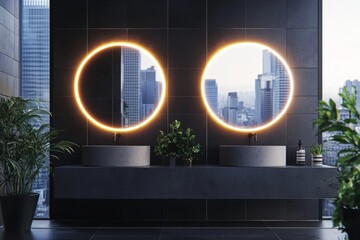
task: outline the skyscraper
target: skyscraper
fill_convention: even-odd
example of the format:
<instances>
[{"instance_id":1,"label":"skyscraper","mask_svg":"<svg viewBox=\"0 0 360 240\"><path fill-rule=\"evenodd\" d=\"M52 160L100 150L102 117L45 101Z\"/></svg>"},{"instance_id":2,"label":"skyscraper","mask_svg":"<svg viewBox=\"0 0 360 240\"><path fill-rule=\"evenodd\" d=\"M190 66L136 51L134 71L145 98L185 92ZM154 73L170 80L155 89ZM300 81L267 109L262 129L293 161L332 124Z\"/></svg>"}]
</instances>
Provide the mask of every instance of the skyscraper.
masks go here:
<instances>
[{"instance_id":1,"label":"skyscraper","mask_svg":"<svg viewBox=\"0 0 360 240\"><path fill-rule=\"evenodd\" d=\"M355 80L346 80L344 84L344 88L345 86L349 92L351 92L351 88L354 87L357 93L356 96L356 107L359 112L360 110L360 80L359 82L356 78ZM342 87L340 90L341 93L342 89Z\"/></svg>"},{"instance_id":2,"label":"skyscraper","mask_svg":"<svg viewBox=\"0 0 360 240\"><path fill-rule=\"evenodd\" d=\"M274 76L273 74L269 74L263 73L264 74L259 74L257 79L255 81L255 120L257 123L261 123L269 121L272 118L273 114L273 90L272 83L273 85Z\"/></svg>"},{"instance_id":3,"label":"skyscraper","mask_svg":"<svg viewBox=\"0 0 360 240\"><path fill-rule=\"evenodd\" d=\"M49 21L49 0L22 0L21 48L21 96L25 98L34 98L44 100L44 107L49 111L49 97L50 71L49 64L50 66L49 38L50 34ZM49 185L49 173L47 169L43 169L33 184L34 191L39 193L40 197L36 213L36 217L49 217L49 193L48 189ZM42 118L45 122L49 123L49 119L47 115Z\"/></svg>"},{"instance_id":4,"label":"skyscraper","mask_svg":"<svg viewBox=\"0 0 360 240\"><path fill-rule=\"evenodd\" d=\"M157 94L156 73L154 66L151 67L145 70L141 70L140 73L141 84L142 96L142 118L146 118L154 109L158 101Z\"/></svg>"},{"instance_id":5,"label":"skyscraper","mask_svg":"<svg viewBox=\"0 0 360 240\"><path fill-rule=\"evenodd\" d=\"M227 104L227 112L228 110L227 117L228 118L227 121L228 123L236 126L237 124L237 119L238 101L239 103L238 99L237 92L230 92L228 93Z\"/></svg>"},{"instance_id":6,"label":"skyscraper","mask_svg":"<svg viewBox=\"0 0 360 240\"><path fill-rule=\"evenodd\" d=\"M141 87L140 76L141 56L139 51L133 48L123 47L121 53L121 82L122 80L121 88L122 104L125 117L125 122L123 122L123 125L132 125L136 124L141 121L142 111L142 107Z\"/></svg>"},{"instance_id":7,"label":"skyscraper","mask_svg":"<svg viewBox=\"0 0 360 240\"><path fill-rule=\"evenodd\" d=\"M256 97L255 102L255 120L259 123L268 121L279 114L286 104L288 100L290 88L289 76L282 62L273 54L267 50L263 50L263 73L258 75L258 79L255 80L255 93Z\"/></svg>"},{"instance_id":8,"label":"skyscraper","mask_svg":"<svg viewBox=\"0 0 360 240\"><path fill-rule=\"evenodd\" d=\"M207 100L208 103L212 110L215 114L218 114L218 88L217 83L215 79L206 79L205 82L205 92Z\"/></svg>"},{"instance_id":9,"label":"skyscraper","mask_svg":"<svg viewBox=\"0 0 360 240\"><path fill-rule=\"evenodd\" d=\"M285 106L288 100L290 91L290 83L288 73L285 67L281 61L276 57L272 54L271 55L270 60L272 63L272 72L275 76L273 83L273 117L276 117L281 111Z\"/></svg>"}]
</instances>

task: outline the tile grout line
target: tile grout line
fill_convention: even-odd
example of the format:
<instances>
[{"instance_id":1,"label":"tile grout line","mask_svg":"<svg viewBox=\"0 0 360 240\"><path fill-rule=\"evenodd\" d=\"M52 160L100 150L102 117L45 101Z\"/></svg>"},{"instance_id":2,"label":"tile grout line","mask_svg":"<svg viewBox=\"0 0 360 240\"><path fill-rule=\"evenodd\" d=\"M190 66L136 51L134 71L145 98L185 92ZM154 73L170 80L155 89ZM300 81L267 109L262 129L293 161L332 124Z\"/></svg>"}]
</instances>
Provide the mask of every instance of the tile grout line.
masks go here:
<instances>
[{"instance_id":1,"label":"tile grout line","mask_svg":"<svg viewBox=\"0 0 360 240\"><path fill-rule=\"evenodd\" d=\"M268 230L270 230L272 234L274 234L277 238L278 240L282 240L281 239L273 230L267 223L266 221L262 221Z\"/></svg>"},{"instance_id":2,"label":"tile grout line","mask_svg":"<svg viewBox=\"0 0 360 240\"><path fill-rule=\"evenodd\" d=\"M98 232L102 229L102 227L98 227L96 231L89 239L90 240L94 239L94 238Z\"/></svg>"}]
</instances>

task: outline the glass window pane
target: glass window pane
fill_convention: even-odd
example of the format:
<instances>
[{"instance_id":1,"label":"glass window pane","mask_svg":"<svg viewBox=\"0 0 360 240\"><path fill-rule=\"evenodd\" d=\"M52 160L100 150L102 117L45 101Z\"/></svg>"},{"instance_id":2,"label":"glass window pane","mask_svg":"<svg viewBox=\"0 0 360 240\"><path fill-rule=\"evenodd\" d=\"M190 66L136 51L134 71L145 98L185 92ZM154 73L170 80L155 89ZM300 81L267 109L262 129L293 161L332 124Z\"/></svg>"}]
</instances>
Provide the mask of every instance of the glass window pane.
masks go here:
<instances>
[{"instance_id":1,"label":"glass window pane","mask_svg":"<svg viewBox=\"0 0 360 240\"><path fill-rule=\"evenodd\" d=\"M345 86L349 89L353 86L356 88L358 93L360 93L360 70L359 66L360 50L360 32L357 25L360 21L360 15L358 14L360 10L360 0L345 0L341 1L335 0L323 0L323 55L322 59L323 63L323 100L328 101L331 97L340 108L340 99L338 95L340 89ZM340 145L328 140L332 137L328 134L323 134L324 148L324 163L328 165L335 165L337 158L337 152L342 149L348 147L345 145ZM333 211L332 199L326 199L324 205L323 216L331 216ZM357 107L360 111L360 94L357 95ZM346 117L346 113L340 109L340 117ZM360 130L360 125L355 127Z\"/></svg>"},{"instance_id":2,"label":"glass window pane","mask_svg":"<svg viewBox=\"0 0 360 240\"><path fill-rule=\"evenodd\" d=\"M49 23L49 0L22 0L21 9L22 11L21 26L21 96L25 98L34 98L44 100L44 107L49 111L49 81L50 77L49 66L49 40L50 32ZM35 217L40 218L49 218L49 173L47 169L43 169L33 184L33 191L39 193L40 195ZM49 119L46 115L45 122L49 123Z\"/></svg>"}]
</instances>

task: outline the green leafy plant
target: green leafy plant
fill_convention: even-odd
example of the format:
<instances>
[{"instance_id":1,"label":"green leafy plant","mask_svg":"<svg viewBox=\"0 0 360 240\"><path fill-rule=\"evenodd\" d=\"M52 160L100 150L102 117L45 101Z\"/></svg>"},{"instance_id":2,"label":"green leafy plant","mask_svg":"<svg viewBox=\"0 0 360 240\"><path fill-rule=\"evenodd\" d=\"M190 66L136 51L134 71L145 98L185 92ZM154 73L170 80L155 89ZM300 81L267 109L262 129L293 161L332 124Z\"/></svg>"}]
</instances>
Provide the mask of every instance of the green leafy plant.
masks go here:
<instances>
[{"instance_id":1,"label":"green leafy plant","mask_svg":"<svg viewBox=\"0 0 360 240\"><path fill-rule=\"evenodd\" d=\"M42 116L50 116L51 114L43 108L40 101L28 99L24 99L19 97L11 97L9 98L0 98L0 184L4 189L6 195L16 195L20 196L27 195L32 191L32 184L42 168L48 168L47 160L51 156L57 158L57 154L62 153L72 153L75 144L67 141L62 141L54 143L59 131L53 129L43 121Z\"/></svg>"},{"instance_id":2,"label":"green leafy plant","mask_svg":"<svg viewBox=\"0 0 360 240\"><path fill-rule=\"evenodd\" d=\"M197 144L196 137L190 127L185 130L181 127L180 121L176 120L170 124L170 131L166 134L161 130L157 138L157 142L155 146L155 151L156 155L166 157L171 156L191 162L197 155L200 151L200 146L198 142Z\"/></svg>"},{"instance_id":3,"label":"green leafy plant","mask_svg":"<svg viewBox=\"0 0 360 240\"><path fill-rule=\"evenodd\" d=\"M311 155L319 155L323 154L323 145L321 144L317 144L313 145L313 146L309 148L309 151Z\"/></svg>"},{"instance_id":4,"label":"green leafy plant","mask_svg":"<svg viewBox=\"0 0 360 240\"><path fill-rule=\"evenodd\" d=\"M313 123L318 127L320 133L328 132L333 134L331 140L341 144L345 144L349 147L338 152L338 159L336 164L338 171L338 179L339 183L337 196L335 200L335 209L333 217L334 226L344 227L343 214L343 208L354 209L360 209L360 136L353 127L354 124L360 124L360 115L356 108L356 92L353 87L350 94L345 86L340 94L342 101L341 107L348 112L348 116L344 119L340 119L339 111L334 101L331 98L328 103L321 101L319 102L318 117Z\"/></svg>"}]
</instances>

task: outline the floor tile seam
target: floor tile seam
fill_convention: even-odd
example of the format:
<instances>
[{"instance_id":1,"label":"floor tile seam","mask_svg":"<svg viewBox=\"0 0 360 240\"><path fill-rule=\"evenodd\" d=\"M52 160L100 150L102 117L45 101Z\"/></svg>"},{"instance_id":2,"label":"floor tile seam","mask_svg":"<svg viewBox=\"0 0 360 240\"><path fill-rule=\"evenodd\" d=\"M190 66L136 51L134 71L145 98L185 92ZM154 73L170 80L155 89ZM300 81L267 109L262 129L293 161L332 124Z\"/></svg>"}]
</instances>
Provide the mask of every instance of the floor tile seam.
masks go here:
<instances>
[{"instance_id":1,"label":"floor tile seam","mask_svg":"<svg viewBox=\"0 0 360 240\"><path fill-rule=\"evenodd\" d=\"M174 230L182 229L186 229L184 230L190 229L209 230L213 229L220 230L225 229L223 230L232 229L237 229L242 230L247 229L251 230L252 229L263 229L265 230L269 228L263 227L236 227L238 226L230 227L167 227L161 226L163 227L32 227L32 229L90 229L102 229L107 230L112 229L117 230L135 230L133 229L142 230L147 230L151 229L156 230L167 230L176 229Z\"/></svg>"},{"instance_id":2,"label":"floor tile seam","mask_svg":"<svg viewBox=\"0 0 360 240\"><path fill-rule=\"evenodd\" d=\"M310 229L332 229L336 230L336 228L328 227L300 227L302 226L296 227L271 227L270 225L269 229L287 230L294 230L305 229L303 230Z\"/></svg>"},{"instance_id":3,"label":"floor tile seam","mask_svg":"<svg viewBox=\"0 0 360 240\"><path fill-rule=\"evenodd\" d=\"M273 230L274 229L270 229L269 227L269 230L273 233L271 234L275 235L278 240L282 240L281 239Z\"/></svg>"},{"instance_id":4,"label":"floor tile seam","mask_svg":"<svg viewBox=\"0 0 360 240\"><path fill-rule=\"evenodd\" d=\"M189 230L193 229L194 230L232 230L236 229L243 230L249 229L248 230L256 229L258 230L261 229L265 229L263 230L267 229L263 227L162 227L162 230L173 230L171 229L177 230L182 229Z\"/></svg>"},{"instance_id":5,"label":"floor tile seam","mask_svg":"<svg viewBox=\"0 0 360 240\"><path fill-rule=\"evenodd\" d=\"M267 227L267 231L268 229L278 240L282 240L281 239L273 230L266 221L262 221L262 223Z\"/></svg>"},{"instance_id":6,"label":"floor tile seam","mask_svg":"<svg viewBox=\"0 0 360 240\"><path fill-rule=\"evenodd\" d=\"M49 230L54 229L86 229L88 230L93 229L97 229L100 227L72 227L67 226L63 227L31 227L31 229L51 229Z\"/></svg>"},{"instance_id":7,"label":"floor tile seam","mask_svg":"<svg viewBox=\"0 0 360 240\"><path fill-rule=\"evenodd\" d=\"M96 235L101 229L101 227L98 227L95 233L91 236L89 240L95 239L94 238Z\"/></svg>"}]
</instances>

